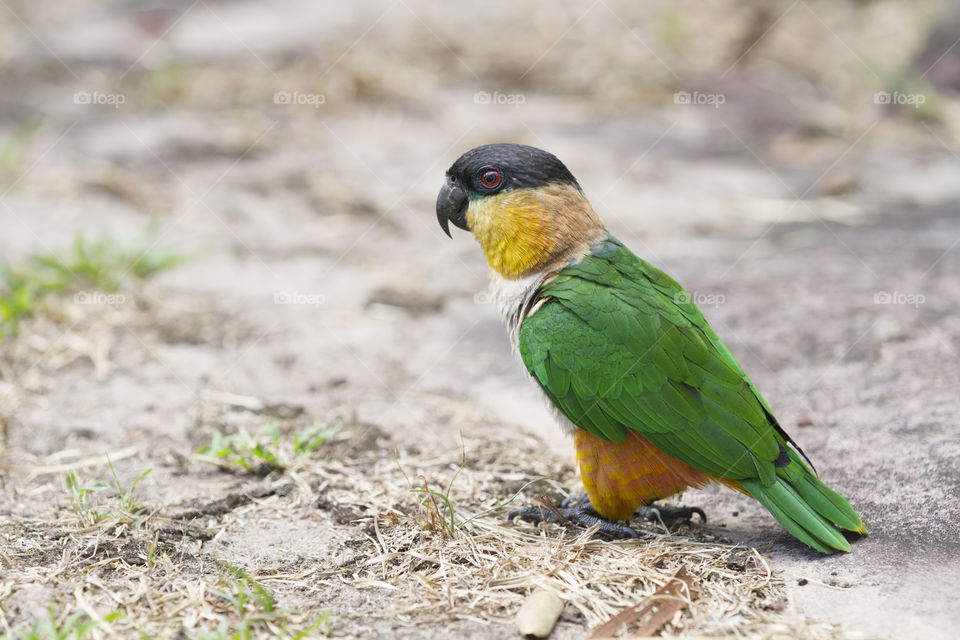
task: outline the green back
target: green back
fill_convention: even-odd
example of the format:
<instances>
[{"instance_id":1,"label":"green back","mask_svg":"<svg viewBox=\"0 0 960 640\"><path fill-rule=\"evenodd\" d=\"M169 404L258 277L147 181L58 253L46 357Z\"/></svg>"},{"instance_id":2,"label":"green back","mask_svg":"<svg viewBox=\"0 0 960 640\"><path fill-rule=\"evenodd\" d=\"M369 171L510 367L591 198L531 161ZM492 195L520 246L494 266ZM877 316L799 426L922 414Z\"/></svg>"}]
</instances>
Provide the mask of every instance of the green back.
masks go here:
<instances>
[{"instance_id":1,"label":"green back","mask_svg":"<svg viewBox=\"0 0 960 640\"><path fill-rule=\"evenodd\" d=\"M635 255L610 235L579 262L567 267L541 289L546 302L520 325L518 349L527 368L555 404L572 422L601 438L622 442L630 429L640 433L662 451L706 473L732 479L759 479L766 487L774 482L776 466L787 465L786 441L764 400L690 298L673 279Z\"/></svg>"},{"instance_id":2,"label":"green back","mask_svg":"<svg viewBox=\"0 0 960 640\"><path fill-rule=\"evenodd\" d=\"M575 424L599 437L621 443L633 429L662 451L708 474L739 481L743 489L763 504L790 533L820 552L850 551L849 543L833 525L864 534L866 527L845 499L818 479L801 459L802 452L781 428L763 398L682 288L665 274L634 255L610 235L579 262L565 268L541 289L542 306L520 324L518 349L527 368L560 411Z\"/></svg>"}]
</instances>

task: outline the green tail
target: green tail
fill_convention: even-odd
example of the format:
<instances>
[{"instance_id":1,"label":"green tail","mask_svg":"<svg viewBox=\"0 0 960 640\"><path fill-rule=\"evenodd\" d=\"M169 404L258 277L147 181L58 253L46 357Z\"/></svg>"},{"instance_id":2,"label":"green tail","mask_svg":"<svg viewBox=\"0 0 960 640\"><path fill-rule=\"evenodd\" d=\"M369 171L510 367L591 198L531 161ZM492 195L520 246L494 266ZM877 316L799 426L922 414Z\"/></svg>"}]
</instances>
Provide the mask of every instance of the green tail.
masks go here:
<instances>
[{"instance_id":1,"label":"green tail","mask_svg":"<svg viewBox=\"0 0 960 640\"><path fill-rule=\"evenodd\" d=\"M789 451L791 464L776 470L776 479L772 485L764 486L760 480L741 480L742 487L764 506L784 528L797 538L818 551L828 554L836 550L848 552L851 546L837 527L861 534L868 532L857 514L844 498L828 487L815 475L808 468L793 451Z\"/></svg>"}]
</instances>

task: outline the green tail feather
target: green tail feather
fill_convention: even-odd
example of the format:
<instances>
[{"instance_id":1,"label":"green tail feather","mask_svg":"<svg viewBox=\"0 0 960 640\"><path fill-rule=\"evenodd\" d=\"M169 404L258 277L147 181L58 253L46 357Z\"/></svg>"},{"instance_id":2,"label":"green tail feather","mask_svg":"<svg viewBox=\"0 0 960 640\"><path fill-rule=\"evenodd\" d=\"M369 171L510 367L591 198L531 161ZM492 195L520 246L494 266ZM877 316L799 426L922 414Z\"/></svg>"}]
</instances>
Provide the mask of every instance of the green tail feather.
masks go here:
<instances>
[{"instance_id":1,"label":"green tail feather","mask_svg":"<svg viewBox=\"0 0 960 640\"><path fill-rule=\"evenodd\" d=\"M764 486L759 480L742 480L741 484L747 492L767 508L777 521L794 536L813 548L827 554L835 550L850 551L850 545L837 527L859 533L867 533L863 523L847 501L817 478L791 451L792 464L777 470L777 479L771 486Z\"/></svg>"},{"instance_id":2,"label":"green tail feather","mask_svg":"<svg viewBox=\"0 0 960 640\"><path fill-rule=\"evenodd\" d=\"M845 499L836 492L827 486L815 475L809 470L796 453L791 450L787 451L794 463L778 471L790 484L807 504L830 522L844 529L861 534L866 534L867 530L860 518Z\"/></svg>"}]
</instances>

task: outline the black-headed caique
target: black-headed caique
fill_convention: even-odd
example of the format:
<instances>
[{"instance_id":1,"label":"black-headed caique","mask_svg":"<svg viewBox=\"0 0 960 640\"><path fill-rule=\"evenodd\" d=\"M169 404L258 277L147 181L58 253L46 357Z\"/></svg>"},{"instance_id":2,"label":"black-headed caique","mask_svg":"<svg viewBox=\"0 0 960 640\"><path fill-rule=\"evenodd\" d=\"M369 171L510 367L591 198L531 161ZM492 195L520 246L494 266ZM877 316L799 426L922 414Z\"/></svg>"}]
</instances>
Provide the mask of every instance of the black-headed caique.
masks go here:
<instances>
[{"instance_id":1,"label":"black-headed caique","mask_svg":"<svg viewBox=\"0 0 960 640\"><path fill-rule=\"evenodd\" d=\"M449 236L449 223L474 233L491 267L491 286L513 342L525 366L557 412L561 427L574 438L579 469L588 499L558 511L565 517L587 525L601 517L609 523L628 520L640 506L715 480L755 498L795 537L822 553L851 549L840 529L865 534L864 524L844 498L821 482L801 457L802 453L777 421L767 403L690 298L672 278L632 253L607 231L572 174L555 156L537 148L513 144L491 144L469 150L450 167L435 206L439 223ZM605 531L630 536L632 529L607 523ZM543 519L549 512L533 509Z\"/></svg>"}]
</instances>

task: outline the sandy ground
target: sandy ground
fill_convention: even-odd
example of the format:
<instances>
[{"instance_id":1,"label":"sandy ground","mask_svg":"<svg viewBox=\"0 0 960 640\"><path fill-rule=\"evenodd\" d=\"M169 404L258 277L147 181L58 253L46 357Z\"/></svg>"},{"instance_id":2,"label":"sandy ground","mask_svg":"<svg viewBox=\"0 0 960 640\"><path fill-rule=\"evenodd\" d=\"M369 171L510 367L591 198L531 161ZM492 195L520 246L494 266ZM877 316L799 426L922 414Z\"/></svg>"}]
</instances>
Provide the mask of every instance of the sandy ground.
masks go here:
<instances>
[{"instance_id":1,"label":"sandy ground","mask_svg":"<svg viewBox=\"0 0 960 640\"><path fill-rule=\"evenodd\" d=\"M949 638L959 623L960 445L957 436L960 372L960 253L960 166L956 100L932 94L924 110L890 112L874 102L918 45L937 5L906 9L887 1L860 8L805 2L777 5L778 24L738 62L738 47L756 16L734 2L696 9L663 2L643 9L612 1L535 10L522 3L484 3L481 17L417 2L332 4L291 1L264 6L238 2L182 3L167 9L91 2L44 8L13 2L0 11L4 57L0 127L9 137L40 116L23 150L5 156L0 251L7 262L68 245L76 231L130 237L155 224L157 242L198 257L151 282L139 310L98 335L61 325L46 348L34 346L2 383L7 432L0 509L7 526L59 517L64 508L59 475L36 471L57 464L57 453L133 450L116 465L125 477L153 468L137 490L156 506L215 501L239 481L185 459L209 439L211 390L256 397L365 432L370 424L394 445L436 452L438 462L457 462L460 433L483 441L532 436L569 466L570 452L513 357L485 289L486 269L480 250L466 233L447 240L436 224L432 203L447 165L474 144L507 139L549 148L566 162L614 233L697 295L706 314L829 484L849 498L872 532L847 555L823 558L788 538L756 504L720 489L688 493L683 501L705 507L711 519L701 532L730 543L758 547L787 586L788 611L872 637ZM273 518L255 509L203 546L248 568L330 556L351 536L326 521L319 535L312 519ZM51 594L41 588L16 587L2 606L15 621ZM347 611L367 596L346 589L325 596L334 611ZM678 104L674 91L713 97L713 104ZM66 341L79 357L54 362L46 356ZM517 459L516 467L550 473L535 461ZM509 625L493 626L490 637L510 637ZM87 477L106 479L106 468L84 468Z\"/></svg>"}]
</instances>

